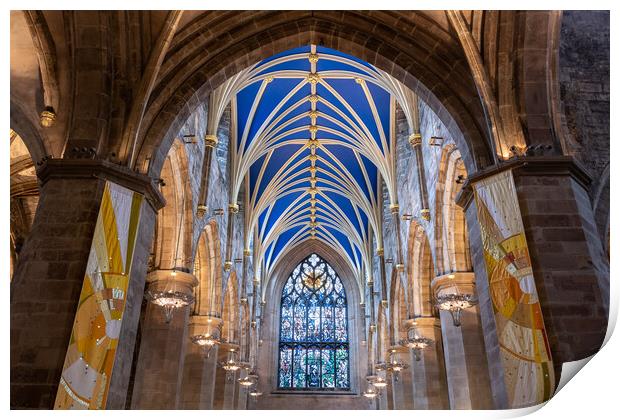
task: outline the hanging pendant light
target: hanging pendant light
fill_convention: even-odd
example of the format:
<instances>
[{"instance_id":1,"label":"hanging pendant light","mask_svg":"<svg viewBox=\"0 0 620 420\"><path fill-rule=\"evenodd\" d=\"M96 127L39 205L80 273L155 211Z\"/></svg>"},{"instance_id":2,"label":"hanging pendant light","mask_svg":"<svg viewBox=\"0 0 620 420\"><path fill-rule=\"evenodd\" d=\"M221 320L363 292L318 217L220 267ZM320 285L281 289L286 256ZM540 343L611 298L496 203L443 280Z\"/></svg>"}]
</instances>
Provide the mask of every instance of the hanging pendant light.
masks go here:
<instances>
[{"instance_id":1,"label":"hanging pendant light","mask_svg":"<svg viewBox=\"0 0 620 420\"><path fill-rule=\"evenodd\" d=\"M243 367L243 364L236 360L236 352L234 348L229 350L227 361L220 363L220 367L222 367L226 372L226 377L228 381L232 380L234 374Z\"/></svg>"},{"instance_id":2,"label":"hanging pendant light","mask_svg":"<svg viewBox=\"0 0 620 420\"><path fill-rule=\"evenodd\" d=\"M249 394L254 402L257 402L258 398L258 397L262 396L262 392L258 391L257 389L253 389L253 390L249 392Z\"/></svg>"},{"instance_id":3,"label":"hanging pendant light","mask_svg":"<svg viewBox=\"0 0 620 420\"><path fill-rule=\"evenodd\" d=\"M372 383L368 382L368 385L366 389L363 393L363 396L367 398L372 399L376 398L378 396L378 392L374 385Z\"/></svg>"},{"instance_id":4,"label":"hanging pendant light","mask_svg":"<svg viewBox=\"0 0 620 420\"><path fill-rule=\"evenodd\" d=\"M426 337L421 336L417 330L416 326L417 322L413 321L413 328L408 332L408 339L400 340L399 344L409 348L413 351L416 361L421 360L421 351L423 350L433 343L433 340Z\"/></svg>"},{"instance_id":5,"label":"hanging pendant light","mask_svg":"<svg viewBox=\"0 0 620 420\"><path fill-rule=\"evenodd\" d=\"M470 308L477 304L477 299L473 294L465 293L451 293L437 297L435 306L438 310L449 311L452 317L454 326L459 327L461 324L461 314L462 310Z\"/></svg>"},{"instance_id":6,"label":"hanging pendant light","mask_svg":"<svg viewBox=\"0 0 620 420\"><path fill-rule=\"evenodd\" d=\"M379 390L383 389L384 388L388 386L387 381L383 378L379 376L368 376L367 379L369 383Z\"/></svg>"},{"instance_id":7,"label":"hanging pendant light","mask_svg":"<svg viewBox=\"0 0 620 420\"><path fill-rule=\"evenodd\" d=\"M212 333L199 334L191 336L190 338L193 343L203 348L206 356L208 358L211 350L214 346L220 343L219 338L219 330L217 329Z\"/></svg>"},{"instance_id":8,"label":"hanging pendant light","mask_svg":"<svg viewBox=\"0 0 620 420\"><path fill-rule=\"evenodd\" d=\"M378 371L386 371L386 373L392 374L395 380L398 381L400 372L408 368L408 365L399 361L396 357L397 349L390 349L389 353L388 361L384 363L380 363L375 366Z\"/></svg>"},{"instance_id":9,"label":"hanging pendant light","mask_svg":"<svg viewBox=\"0 0 620 420\"><path fill-rule=\"evenodd\" d=\"M149 289L145 294L145 298L150 302L162 308L166 323L170 323L173 317L174 311L194 303L194 298L192 294L183 291L175 290L174 277L176 277L176 271L172 270L171 274L172 280L170 280L170 287L167 287L163 290L155 290Z\"/></svg>"},{"instance_id":10,"label":"hanging pendant light","mask_svg":"<svg viewBox=\"0 0 620 420\"><path fill-rule=\"evenodd\" d=\"M254 369L253 369L244 377L239 379L238 382L241 386L247 388L252 386L258 383L258 375Z\"/></svg>"}]
</instances>

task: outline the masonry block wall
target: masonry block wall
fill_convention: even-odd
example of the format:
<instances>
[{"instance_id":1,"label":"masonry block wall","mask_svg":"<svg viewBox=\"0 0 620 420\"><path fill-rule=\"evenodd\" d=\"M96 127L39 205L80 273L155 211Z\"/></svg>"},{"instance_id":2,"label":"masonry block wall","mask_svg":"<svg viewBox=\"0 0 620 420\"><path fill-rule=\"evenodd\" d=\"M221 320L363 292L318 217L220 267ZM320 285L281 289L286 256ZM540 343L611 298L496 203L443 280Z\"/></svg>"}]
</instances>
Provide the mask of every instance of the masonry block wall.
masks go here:
<instances>
[{"instance_id":1,"label":"masonry block wall","mask_svg":"<svg viewBox=\"0 0 620 420\"><path fill-rule=\"evenodd\" d=\"M595 180L588 191L592 204L600 237L608 253L609 231L609 213L610 113L610 11L564 11L562 17L559 52L559 67L560 93L562 102L564 134L568 144L568 152L584 165Z\"/></svg>"}]
</instances>

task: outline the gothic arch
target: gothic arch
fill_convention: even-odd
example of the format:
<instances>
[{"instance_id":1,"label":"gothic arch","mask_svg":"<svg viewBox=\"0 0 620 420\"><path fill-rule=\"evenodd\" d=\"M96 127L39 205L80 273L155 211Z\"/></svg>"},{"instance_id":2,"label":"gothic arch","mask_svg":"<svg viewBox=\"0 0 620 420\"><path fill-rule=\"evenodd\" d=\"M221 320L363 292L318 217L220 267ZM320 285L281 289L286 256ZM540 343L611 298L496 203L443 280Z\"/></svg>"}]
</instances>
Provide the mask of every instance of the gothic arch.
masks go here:
<instances>
[{"instance_id":1,"label":"gothic arch","mask_svg":"<svg viewBox=\"0 0 620 420\"><path fill-rule=\"evenodd\" d=\"M422 226L416 222L412 222L409 230L408 251L408 262L407 267L409 267L408 278L408 283L409 309L410 316L431 316L433 312L432 298L431 293L431 282L434 277L434 265L428 237Z\"/></svg>"},{"instance_id":2,"label":"gothic arch","mask_svg":"<svg viewBox=\"0 0 620 420\"><path fill-rule=\"evenodd\" d=\"M154 266L160 269L172 269L176 267L188 270L192 263L192 236L193 224L192 195L188 179L188 161L184 146L180 141L176 140L169 152L163 167L161 177L163 181L161 191L166 201L166 206L158 213L154 246Z\"/></svg>"},{"instance_id":3,"label":"gothic arch","mask_svg":"<svg viewBox=\"0 0 620 420\"><path fill-rule=\"evenodd\" d=\"M359 302L361 302L361 292L358 281L354 276L348 263L330 247L317 241L308 240L292 248L280 261L274 269L272 279L264 285L264 295L272 297L266 300L261 315L260 333L263 341L262 347L259 353L258 367L261 372L278 372L278 355L280 315L280 297L285 284L294 268L307 256L312 253L317 253L336 271L346 291L347 297L347 307L349 342L350 387L353 392L359 392L359 379L364 370L364 363L361 356L361 339L364 326L364 320L360 319ZM266 394L271 390L277 389L277 379L275 375L268 375L261 378L259 386Z\"/></svg>"},{"instance_id":4,"label":"gothic arch","mask_svg":"<svg viewBox=\"0 0 620 420\"><path fill-rule=\"evenodd\" d=\"M226 287L223 293L222 310L222 339L229 343L240 344L239 339L239 323L241 312L239 301L238 284L236 272L232 271L227 282Z\"/></svg>"},{"instance_id":5,"label":"gothic arch","mask_svg":"<svg viewBox=\"0 0 620 420\"><path fill-rule=\"evenodd\" d=\"M194 313L200 315L206 315L218 317L221 316L223 284L222 279L220 243L217 224L213 219L207 223L200 236L198 242L195 259L195 274L198 280L198 285L194 291L196 298L194 308Z\"/></svg>"},{"instance_id":6,"label":"gothic arch","mask_svg":"<svg viewBox=\"0 0 620 420\"><path fill-rule=\"evenodd\" d=\"M435 274L441 275L453 272L471 271L471 261L469 247L468 233L465 215L461 207L457 206L455 199L462 186L462 181L467 178L467 173L459 151L454 144L449 144L442 151L435 197L436 197L435 212Z\"/></svg>"},{"instance_id":7,"label":"gothic arch","mask_svg":"<svg viewBox=\"0 0 620 420\"><path fill-rule=\"evenodd\" d=\"M390 291L390 300L389 304L390 318L390 342L398 344L399 340L406 338L406 331L405 322L409 317L407 302L406 289L403 285L400 274L397 270L393 270Z\"/></svg>"},{"instance_id":8,"label":"gothic arch","mask_svg":"<svg viewBox=\"0 0 620 420\"><path fill-rule=\"evenodd\" d=\"M376 12L371 15L355 12L338 11L310 12L272 12L236 12L228 23L235 21L233 27L213 25L214 14L209 12L197 17L175 36L152 93L139 138L138 157L135 165L140 171L157 174L170 143L180 127L198 105L206 100L209 93L227 79L245 68L279 52L313 43L342 51L360 58L387 72L417 93L442 120L463 151L465 162L471 172L490 162L490 149L488 145L485 117L468 67L460 45L445 22L445 17L422 12L413 12L399 19L391 12ZM441 54L419 54L426 50L441 51ZM400 27L397 33L394 24Z\"/></svg>"},{"instance_id":9,"label":"gothic arch","mask_svg":"<svg viewBox=\"0 0 620 420\"><path fill-rule=\"evenodd\" d=\"M11 129L10 134L10 228L10 274L12 279L13 269L16 265L19 253L29 235L34 219L39 199L39 186L35 171L35 167L30 150L19 134Z\"/></svg>"}]
</instances>

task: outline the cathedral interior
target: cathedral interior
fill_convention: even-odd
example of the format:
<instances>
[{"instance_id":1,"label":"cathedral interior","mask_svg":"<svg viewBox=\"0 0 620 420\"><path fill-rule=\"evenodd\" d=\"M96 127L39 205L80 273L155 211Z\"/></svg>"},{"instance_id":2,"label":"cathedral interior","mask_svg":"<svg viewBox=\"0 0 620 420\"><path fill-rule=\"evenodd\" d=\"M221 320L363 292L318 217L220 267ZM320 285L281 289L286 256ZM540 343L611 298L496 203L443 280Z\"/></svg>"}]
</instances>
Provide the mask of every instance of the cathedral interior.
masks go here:
<instances>
[{"instance_id":1,"label":"cathedral interior","mask_svg":"<svg viewBox=\"0 0 620 420\"><path fill-rule=\"evenodd\" d=\"M535 406L553 397L565 363L595 355L603 343L609 318L610 170L610 13L606 11L41 11L10 11L10 404L12 409L361 409L368 410L507 409Z\"/></svg>"}]
</instances>

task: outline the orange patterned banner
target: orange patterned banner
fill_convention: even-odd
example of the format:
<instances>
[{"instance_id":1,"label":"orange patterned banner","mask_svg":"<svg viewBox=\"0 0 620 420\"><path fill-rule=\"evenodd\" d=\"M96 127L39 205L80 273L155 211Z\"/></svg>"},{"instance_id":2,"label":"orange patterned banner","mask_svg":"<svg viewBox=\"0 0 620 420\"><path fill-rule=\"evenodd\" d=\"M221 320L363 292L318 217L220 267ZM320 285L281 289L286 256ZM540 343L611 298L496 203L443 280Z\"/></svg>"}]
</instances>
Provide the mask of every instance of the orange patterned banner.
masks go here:
<instances>
[{"instance_id":1,"label":"orange patterned banner","mask_svg":"<svg viewBox=\"0 0 620 420\"><path fill-rule=\"evenodd\" d=\"M511 171L506 171L476 183L474 189L489 284L489 289L493 305L507 392L511 408L527 407L542 403L550 398L554 390L554 369L535 283L515 186Z\"/></svg>"},{"instance_id":2,"label":"orange patterned banner","mask_svg":"<svg viewBox=\"0 0 620 420\"><path fill-rule=\"evenodd\" d=\"M105 188L96 225L79 302L54 407L58 409L101 409L105 407L123 316L137 230L142 200L142 195L108 182Z\"/></svg>"}]
</instances>

